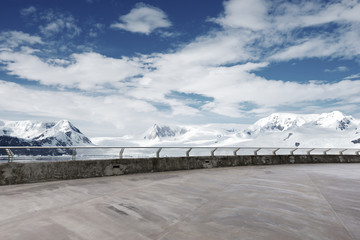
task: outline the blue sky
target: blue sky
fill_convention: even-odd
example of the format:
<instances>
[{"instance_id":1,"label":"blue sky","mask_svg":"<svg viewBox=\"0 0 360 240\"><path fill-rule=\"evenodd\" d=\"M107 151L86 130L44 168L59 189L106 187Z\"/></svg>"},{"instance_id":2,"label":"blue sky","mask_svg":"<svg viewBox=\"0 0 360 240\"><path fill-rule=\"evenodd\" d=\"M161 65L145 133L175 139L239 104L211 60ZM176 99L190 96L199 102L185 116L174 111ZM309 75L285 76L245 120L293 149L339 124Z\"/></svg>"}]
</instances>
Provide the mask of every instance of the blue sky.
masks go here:
<instances>
[{"instance_id":1,"label":"blue sky","mask_svg":"<svg viewBox=\"0 0 360 240\"><path fill-rule=\"evenodd\" d=\"M274 112L319 113L338 110L359 118L360 88L360 2L351 0L335 1L299 1L234 0L220 1L161 0L143 1L88 0L40 0L36 1L2 0L0 4L0 118L7 120L48 120L69 119L90 136L116 136L144 131L155 123L176 124L237 123L251 123Z\"/></svg>"}]
</instances>

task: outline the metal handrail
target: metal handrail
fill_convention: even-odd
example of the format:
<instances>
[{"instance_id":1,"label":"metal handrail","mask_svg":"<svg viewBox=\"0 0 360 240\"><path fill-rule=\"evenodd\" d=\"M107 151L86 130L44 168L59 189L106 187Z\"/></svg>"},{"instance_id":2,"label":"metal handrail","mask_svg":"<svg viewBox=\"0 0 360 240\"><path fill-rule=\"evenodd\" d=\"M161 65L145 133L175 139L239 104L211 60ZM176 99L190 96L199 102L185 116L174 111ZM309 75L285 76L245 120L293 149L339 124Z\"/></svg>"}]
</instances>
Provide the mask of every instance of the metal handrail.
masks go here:
<instances>
[{"instance_id":1,"label":"metal handrail","mask_svg":"<svg viewBox=\"0 0 360 240\"><path fill-rule=\"evenodd\" d=\"M316 150L321 151L322 155L327 155L328 152L332 150L338 155L343 155L345 151L350 152L354 152L355 155L359 155L360 149L358 148L302 148L280 147L215 147L197 146L193 147L189 146L155 146L151 147L133 146L42 146L44 147L36 146L0 146L0 149L5 149L8 156L9 162L13 160L15 155L12 150L21 149L70 149L72 152L72 160L76 160L77 150L82 149L120 149L119 156L120 160L123 156L126 149L152 149L156 150L156 157L160 159L160 152L165 149L184 149L184 155L189 158L190 152L195 149L200 149L209 150L209 156L215 156L215 151L224 150L232 150L233 156L240 156L242 155L237 153L241 150L252 150L254 156L258 156L261 150L272 150L270 155L279 155L278 153L280 150L284 150L288 152L288 153L282 155L293 155L295 151L299 152L302 150L306 151L307 156L312 154L310 153ZM261 154L264 155L268 155L270 154ZM245 155L250 155L248 154L242 154Z\"/></svg>"}]
</instances>

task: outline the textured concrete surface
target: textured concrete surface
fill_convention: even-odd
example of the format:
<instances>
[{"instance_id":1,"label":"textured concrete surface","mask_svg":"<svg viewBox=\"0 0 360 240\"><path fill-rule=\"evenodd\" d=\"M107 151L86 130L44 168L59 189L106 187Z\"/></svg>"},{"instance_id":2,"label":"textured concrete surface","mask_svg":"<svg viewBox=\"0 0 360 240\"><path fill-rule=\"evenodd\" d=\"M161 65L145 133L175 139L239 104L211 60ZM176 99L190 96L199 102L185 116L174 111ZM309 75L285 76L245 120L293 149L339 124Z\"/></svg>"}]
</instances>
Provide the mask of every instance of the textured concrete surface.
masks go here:
<instances>
[{"instance_id":1,"label":"textured concrete surface","mask_svg":"<svg viewBox=\"0 0 360 240\"><path fill-rule=\"evenodd\" d=\"M274 155L256 156L224 156L202 157L195 156L189 157L173 157L151 158L140 158L122 159L100 160L74 161L31 162L20 163L22 162L4 163L0 164L0 185L18 184L60 180L77 179L95 177L122 175L136 173L155 172L196 169L236 166L255 165L289 164L306 163L360 163L360 155Z\"/></svg>"},{"instance_id":2,"label":"textured concrete surface","mask_svg":"<svg viewBox=\"0 0 360 240\"><path fill-rule=\"evenodd\" d=\"M35 240L50 239L103 239L232 239L303 239L360 239L360 164L298 164L289 165L251 166L140 174L110 177L5 186L0 187L0 240L17 239Z\"/></svg>"}]
</instances>

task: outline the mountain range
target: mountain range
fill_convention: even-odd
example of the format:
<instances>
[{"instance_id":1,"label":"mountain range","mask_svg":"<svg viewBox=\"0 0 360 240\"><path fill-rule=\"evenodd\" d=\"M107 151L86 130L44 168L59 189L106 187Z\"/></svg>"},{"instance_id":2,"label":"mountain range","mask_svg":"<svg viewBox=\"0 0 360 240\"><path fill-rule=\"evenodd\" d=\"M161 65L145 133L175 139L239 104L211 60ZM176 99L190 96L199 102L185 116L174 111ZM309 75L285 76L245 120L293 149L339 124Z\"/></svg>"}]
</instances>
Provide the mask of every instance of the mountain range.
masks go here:
<instances>
[{"instance_id":1,"label":"mountain range","mask_svg":"<svg viewBox=\"0 0 360 240\"><path fill-rule=\"evenodd\" d=\"M316 148L326 147L337 148L360 148L360 120L344 114L338 111L328 113L318 114L303 114L275 113L259 120L251 125L229 124L215 124L176 126L155 124L141 135L137 136L128 135L116 138L106 137L88 138L77 128L67 120L63 120L56 122L24 121L0 121L0 146L84 146L88 145L113 146L194 146L269 147L293 147ZM47 150L46 154L54 155L66 153L66 150Z\"/></svg>"},{"instance_id":2,"label":"mountain range","mask_svg":"<svg viewBox=\"0 0 360 240\"><path fill-rule=\"evenodd\" d=\"M339 147L354 148L360 146L360 120L356 119L351 116L347 116L337 110L333 112L320 114L306 114L274 113L267 117L260 119L250 126L246 126L233 124L214 124L190 126L178 126L160 125L156 124L145 133L145 137L141 140L136 137L126 140L141 146L226 146L271 147L330 147L334 148ZM95 141L99 142L96 138Z\"/></svg>"},{"instance_id":3,"label":"mountain range","mask_svg":"<svg viewBox=\"0 0 360 240\"><path fill-rule=\"evenodd\" d=\"M351 116L347 116L338 111L335 111L330 113L316 114L299 114L277 113L271 115L256 122L241 133L241 137L245 137L251 139L253 144L258 145L260 143L266 146L270 146L309 147L356 147L360 137L359 131L360 127L360 120L356 119Z\"/></svg>"}]
</instances>

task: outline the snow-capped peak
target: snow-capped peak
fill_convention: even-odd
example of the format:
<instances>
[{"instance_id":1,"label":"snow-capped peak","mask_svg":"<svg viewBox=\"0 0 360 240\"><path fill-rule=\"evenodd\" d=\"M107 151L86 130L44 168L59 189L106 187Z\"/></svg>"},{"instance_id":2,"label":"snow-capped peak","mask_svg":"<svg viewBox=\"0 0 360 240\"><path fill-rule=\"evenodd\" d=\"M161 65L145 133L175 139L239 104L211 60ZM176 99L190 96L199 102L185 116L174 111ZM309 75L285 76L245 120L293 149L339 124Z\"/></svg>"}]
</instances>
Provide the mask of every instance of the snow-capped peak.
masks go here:
<instances>
[{"instance_id":1,"label":"snow-capped peak","mask_svg":"<svg viewBox=\"0 0 360 240\"><path fill-rule=\"evenodd\" d=\"M248 128L249 132L253 133L257 133L271 131L282 131L290 129L294 127L299 127L312 120L316 118L316 115L300 115L288 113L274 113L269 116L261 119L256 122Z\"/></svg>"},{"instance_id":2,"label":"snow-capped peak","mask_svg":"<svg viewBox=\"0 0 360 240\"><path fill-rule=\"evenodd\" d=\"M70 132L81 133L78 129L71 124L68 120L61 120L55 124L52 128L48 128L44 133L51 134L49 135L54 135L57 133L65 133Z\"/></svg>"},{"instance_id":3,"label":"snow-capped peak","mask_svg":"<svg viewBox=\"0 0 360 240\"><path fill-rule=\"evenodd\" d=\"M186 133L188 131L184 128L178 127L165 126L167 125L161 126L157 124L154 124L153 126L148 132L144 138L147 139L151 140L154 139L158 139L168 137L174 137L178 135L182 135Z\"/></svg>"},{"instance_id":4,"label":"snow-capped peak","mask_svg":"<svg viewBox=\"0 0 360 240\"><path fill-rule=\"evenodd\" d=\"M284 131L300 127L304 125L312 125L318 127L334 129L344 130L349 127L349 126L354 119L350 116L346 116L342 113L338 111L334 111L330 113L316 114L301 114L279 113L274 113L267 117L263 118L259 120L248 128L247 131L248 135L257 134L263 132L274 132Z\"/></svg>"},{"instance_id":5,"label":"snow-capped peak","mask_svg":"<svg viewBox=\"0 0 360 240\"><path fill-rule=\"evenodd\" d=\"M330 128L334 128L342 130L346 129L349 125L354 120L353 117L349 116L346 116L342 113L338 111L334 111L330 113L326 113L320 114L320 115L316 121L316 125L321 125L319 126Z\"/></svg>"},{"instance_id":6,"label":"snow-capped peak","mask_svg":"<svg viewBox=\"0 0 360 240\"><path fill-rule=\"evenodd\" d=\"M0 136L5 135L5 136L9 136L21 138L29 140L34 138L39 135L43 132L50 128L51 128L56 124L52 122L46 122L32 121L26 120L28 121L1 121L0 128Z\"/></svg>"},{"instance_id":7,"label":"snow-capped peak","mask_svg":"<svg viewBox=\"0 0 360 240\"><path fill-rule=\"evenodd\" d=\"M23 139L29 141L35 141L41 145L56 146L87 145L92 144L90 140L84 135L74 126L67 120L61 120L57 122L24 121L0 121L0 137L5 136Z\"/></svg>"}]
</instances>

